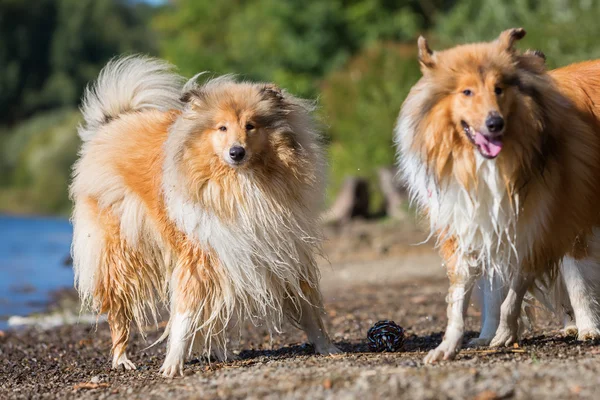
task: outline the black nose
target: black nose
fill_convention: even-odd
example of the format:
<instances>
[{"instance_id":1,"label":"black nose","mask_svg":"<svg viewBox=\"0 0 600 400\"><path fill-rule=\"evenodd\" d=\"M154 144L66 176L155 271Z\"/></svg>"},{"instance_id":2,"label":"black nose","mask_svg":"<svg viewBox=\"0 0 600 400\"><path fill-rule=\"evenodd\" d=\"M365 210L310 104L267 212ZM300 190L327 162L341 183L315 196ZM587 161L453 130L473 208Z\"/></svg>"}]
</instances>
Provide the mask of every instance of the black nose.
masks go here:
<instances>
[{"instance_id":1,"label":"black nose","mask_svg":"<svg viewBox=\"0 0 600 400\"><path fill-rule=\"evenodd\" d=\"M504 127L504 120L501 116L496 114L496 115L489 115L485 122L487 128L488 128L489 132L501 132Z\"/></svg>"},{"instance_id":2,"label":"black nose","mask_svg":"<svg viewBox=\"0 0 600 400\"><path fill-rule=\"evenodd\" d=\"M234 146L230 148L229 153L230 156L232 160L238 162L243 160L245 156L246 152L244 148L240 146Z\"/></svg>"}]
</instances>

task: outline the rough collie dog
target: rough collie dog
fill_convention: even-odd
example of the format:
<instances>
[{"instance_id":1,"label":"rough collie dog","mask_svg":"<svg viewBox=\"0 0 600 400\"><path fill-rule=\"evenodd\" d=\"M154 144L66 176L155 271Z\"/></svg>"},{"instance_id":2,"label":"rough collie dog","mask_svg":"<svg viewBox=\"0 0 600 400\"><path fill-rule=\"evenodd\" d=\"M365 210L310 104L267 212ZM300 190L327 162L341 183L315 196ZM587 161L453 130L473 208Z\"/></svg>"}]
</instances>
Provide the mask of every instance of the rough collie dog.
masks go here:
<instances>
[{"instance_id":1,"label":"rough collie dog","mask_svg":"<svg viewBox=\"0 0 600 400\"><path fill-rule=\"evenodd\" d=\"M141 328L149 317L156 319L161 302L170 308L170 318L163 338L168 337L168 350L161 370L168 378L182 373L184 357L193 351L227 359L225 332L231 321L263 321L276 332L285 316L303 329L319 354L338 353L326 332L321 317L322 308L316 257L321 243L317 217L323 191L324 160L319 136L311 117L311 105L270 84L239 82L228 76L213 79L200 86L192 79L185 85L169 64L153 59L134 56L111 61L102 71L96 83L85 92L82 109L85 123L78 129L83 142L70 191L75 204L73 216L74 238L72 247L76 284L85 305L108 315L112 339L113 367L135 368L126 355L131 321Z\"/></svg>"},{"instance_id":2,"label":"rough collie dog","mask_svg":"<svg viewBox=\"0 0 600 400\"><path fill-rule=\"evenodd\" d=\"M420 63L423 76L413 88L402 107L396 129L400 165L416 202L429 219L432 232L437 238L450 281L448 299L448 323L443 342L425 357L426 363L453 358L462 344L464 320L474 282L482 275L495 288L505 285L507 290L498 289L483 307L490 312L489 324L485 320L481 338L495 346L508 345L517 340L519 315L525 293L537 282L555 278L560 269L573 310L580 339L600 337L600 316L596 299L600 281L600 142L600 62L589 62L547 72L542 58L534 53L519 53L512 45L526 34L523 29L512 29L504 32L493 42L464 45L438 52L431 51L422 36L418 42ZM494 310L500 315L492 317Z\"/></svg>"}]
</instances>

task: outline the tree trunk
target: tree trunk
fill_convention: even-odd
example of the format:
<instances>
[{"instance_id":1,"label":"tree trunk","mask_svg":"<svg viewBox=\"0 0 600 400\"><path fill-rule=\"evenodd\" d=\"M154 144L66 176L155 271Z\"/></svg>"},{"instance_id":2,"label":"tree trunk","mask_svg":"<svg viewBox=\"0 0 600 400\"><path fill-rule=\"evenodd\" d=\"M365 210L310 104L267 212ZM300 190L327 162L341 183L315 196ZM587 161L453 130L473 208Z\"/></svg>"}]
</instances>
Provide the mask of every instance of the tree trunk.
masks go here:
<instances>
[{"instance_id":1,"label":"tree trunk","mask_svg":"<svg viewBox=\"0 0 600 400\"><path fill-rule=\"evenodd\" d=\"M332 207L324 213L323 219L325 223L345 223L354 218L361 217L368 218L369 214L369 205L370 195L368 182L362 178L352 177L348 177L345 181Z\"/></svg>"},{"instance_id":2,"label":"tree trunk","mask_svg":"<svg viewBox=\"0 0 600 400\"><path fill-rule=\"evenodd\" d=\"M380 168L378 172L379 182L380 188L384 197L384 202L385 214L390 217L397 219L403 219L405 216L405 211L402 206L408 201L408 195L406 190L398 178L397 169L394 167L387 167L385 168Z\"/></svg>"}]
</instances>

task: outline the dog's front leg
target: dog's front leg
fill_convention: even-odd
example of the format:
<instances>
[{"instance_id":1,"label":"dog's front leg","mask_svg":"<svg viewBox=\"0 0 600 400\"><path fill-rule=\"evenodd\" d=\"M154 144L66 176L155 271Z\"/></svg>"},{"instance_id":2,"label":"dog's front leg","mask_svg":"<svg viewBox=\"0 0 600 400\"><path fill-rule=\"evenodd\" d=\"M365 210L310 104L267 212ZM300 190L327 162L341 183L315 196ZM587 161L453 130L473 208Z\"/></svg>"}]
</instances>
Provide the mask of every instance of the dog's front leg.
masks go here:
<instances>
[{"instance_id":1,"label":"dog's front leg","mask_svg":"<svg viewBox=\"0 0 600 400\"><path fill-rule=\"evenodd\" d=\"M191 262L180 262L174 270L171 279L171 285L170 306L171 310L168 328L168 340L166 358L160 370L165 377L183 376L183 369L184 361L191 349L199 317L203 311L208 312L209 310L199 308L207 306L202 301L207 295L198 273L199 268L208 268L208 264L194 262L196 258L190 257ZM207 259L198 257L207 263Z\"/></svg>"},{"instance_id":2,"label":"dog's front leg","mask_svg":"<svg viewBox=\"0 0 600 400\"><path fill-rule=\"evenodd\" d=\"M288 311L288 316L305 331L309 342L313 345L316 353L325 355L341 353L341 350L337 348L331 340L327 332L322 319L323 308L318 289L310 287L308 283L302 282L301 286L305 297L298 299L298 305L291 302L287 305Z\"/></svg>"},{"instance_id":3,"label":"dog's front leg","mask_svg":"<svg viewBox=\"0 0 600 400\"><path fill-rule=\"evenodd\" d=\"M160 370L165 377L172 378L176 376L183 376L183 367L185 358L189 350L192 331L193 321L191 313L186 311L183 312L177 311L171 317L169 324L169 334L166 358Z\"/></svg>"},{"instance_id":4,"label":"dog's front leg","mask_svg":"<svg viewBox=\"0 0 600 400\"><path fill-rule=\"evenodd\" d=\"M464 319L468 308L470 296L477 278L477 274L472 273L468 266L464 264L464 268L459 268L456 265L449 267L448 274L450 280L450 285L447 299L448 303L447 312L448 321L447 328L442 343L435 349L430 351L423 361L429 364L442 360L449 360L454 358L461 347L464 333Z\"/></svg>"},{"instance_id":5,"label":"dog's front leg","mask_svg":"<svg viewBox=\"0 0 600 400\"><path fill-rule=\"evenodd\" d=\"M523 299L527 291L531 285L534 279L532 275L520 271L515 273L511 280L507 296L502 304L500 311L500 322L495 335L490 344L491 347L510 346L518 340L519 320Z\"/></svg>"}]
</instances>

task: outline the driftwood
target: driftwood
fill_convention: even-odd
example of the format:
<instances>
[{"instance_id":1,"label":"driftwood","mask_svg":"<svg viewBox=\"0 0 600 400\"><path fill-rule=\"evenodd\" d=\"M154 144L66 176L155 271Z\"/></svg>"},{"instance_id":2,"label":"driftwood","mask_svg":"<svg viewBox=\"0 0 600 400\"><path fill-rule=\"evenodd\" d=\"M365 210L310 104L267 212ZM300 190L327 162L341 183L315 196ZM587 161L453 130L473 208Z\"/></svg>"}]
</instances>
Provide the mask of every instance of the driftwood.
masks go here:
<instances>
[{"instance_id":1,"label":"driftwood","mask_svg":"<svg viewBox=\"0 0 600 400\"><path fill-rule=\"evenodd\" d=\"M386 168L380 168L378 172L379 183L384 199L384 207L385 215L397 219L401 219L405 217L405 212L402 206L407 202L408 196L405 188L401 183L397 175L397 169L394 167L388 167Z\"/></svg>"},{"instance_id":2,"label":"driftwood","mask_svg":"<svg viewBox=\"0 0 600 400\"><path fill-rule=\"evenodd\" d=\"M323 219L325 223L344 223L359 217L368 218L369 214L369 203L370 195L368 182L362 178L352 177L348 177L345 181L332 207L324 214Z\"/></svg>"},{"instance_id":3,"label":"driftwood","mask_svg":"<svg viewBox=\"0 0 600 400\"><path fill-rule=\"evenodd\" d=\"M370 190L368 182L365 179L357 177L350 177L346 179L338 195L331 208L322 216L325 223L345 223L353 219L360 218L375 218L384 216L388 216L397 219L403 219L405 215L403 206L407 201L407 194L402 184L398 181L396 169L393 167L380 168L378 172L379 186L384 198L384 204L381 211L373 214L369 213Z\"/></svg>"}]
</instances>

